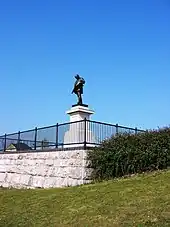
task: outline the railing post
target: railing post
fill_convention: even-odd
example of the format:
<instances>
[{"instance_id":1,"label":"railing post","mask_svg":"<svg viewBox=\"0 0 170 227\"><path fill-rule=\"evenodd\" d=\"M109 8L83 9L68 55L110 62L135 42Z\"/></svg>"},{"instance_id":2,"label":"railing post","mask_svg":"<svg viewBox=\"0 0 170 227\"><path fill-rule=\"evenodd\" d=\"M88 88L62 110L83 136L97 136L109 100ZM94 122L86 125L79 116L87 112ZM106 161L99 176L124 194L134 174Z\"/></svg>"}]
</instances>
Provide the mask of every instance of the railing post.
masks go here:
<instances>
[{"instance_id":1,"label":"railing post","mask_svg":"<svg viewBox=\"0 0 170 227\"><path fill-rule=\"evenodd\" d=\"M56 148L58 148L58 133L59 129L58 131L59 125L57 122L56 127Z\"/></svg>"},{"instance_id":2,"label":"railing post","mask_svg":"<svg viewBox=\"0 0 170 227\"><path fill-rule=\"evenodd\" d=\"M4 147L4 153L6 150L6 133L5 135L4 138L5 136Z\"/></svg>"},{"instance_id":3,"label":"railing post","mask_svg":"<svg viewBox=\"0 0 170 227\"><path fill-rule=\"evenodd\" d=\"M20 130L18 133L18 138L17 142L18 146L18 150L20 150Z\"/></svg>"},{"instance_id":4,"label":"railing post","mask_svg":"<svg viewBox=\"0 0 170 227\"><path fill-rule=\"evenodd\" d=\"M135 135L137 135L137 131L138 131L136 126L135 129Z\"/></svg>"},{"instance_id":5,"label":"railing post","mask_svg":"<svg viewBox=\"0 0 170 227\"><path fill-rule=\"evenodd\" d=\"M118 135L118 128L119 128L118 124L116 124L116 135Z\"/></svg>"},{"instance_id":6,"label":"railing post","mask_svg":"<svg viewBox=\"0 0 170 227\"><path fill-rule=\"evenodd\" d=\"M34 145L34 150L36 150L36 146L37 138L37 127L35 128L35 132Z\"/></svg>"},{"instance_id":7,"label":"railing post","mask_svg":"<svg viewBox=\"0 0 170 227\"><path fill-rule=\"evenodd\" d=\"M86 123L87 125L87 121L85 117L84 122L84 150L86 150L87 146L86 147L87 143L86 138L87 127Z\"/></svg>"}]
</instances>

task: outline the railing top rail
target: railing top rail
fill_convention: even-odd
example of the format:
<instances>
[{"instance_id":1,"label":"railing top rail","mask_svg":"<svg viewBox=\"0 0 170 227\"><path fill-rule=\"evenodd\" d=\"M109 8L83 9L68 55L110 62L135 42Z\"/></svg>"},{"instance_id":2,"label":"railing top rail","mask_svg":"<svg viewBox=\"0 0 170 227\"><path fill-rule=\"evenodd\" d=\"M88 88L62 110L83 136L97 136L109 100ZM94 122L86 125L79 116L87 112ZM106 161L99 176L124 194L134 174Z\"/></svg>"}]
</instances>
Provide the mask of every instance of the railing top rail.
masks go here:
<instances>
[{"instance_id":1,"label":"railing top rail","mask_svg":"<svg viewBox=\"0 0 170 227\"><path fill-rule=\"evenodd\" d=\"M109 123L102 122L98 121L91 120L87 120L88 122L100 124L105 125L112 126L116 127L116 125Z\"/></svg>"},{"instance_id":2,"label":"railing top rail","mask_svg":"<svg viewBox=\"0 0 170 227\"><path fill-rule=\"evenodd\" d=\"M35 129L30 129L28 130L20 131L13 133L3 135L3 136L7 135L5 136L11 136L19 134L18 133L22 134L20 133L32 132L30 131L35 131ZM0 137L1 137L1 136L0 135Z\"/></svg>"},{"instance_id":3,"label":"railing top rail","mask_svg":"<svg viewBox=\"0 0 170 227\"><path fill-rule=\"evenodd\" d=\"M137 129L137 131L145 132L145 130L138 129L136 128L129 127L123 126L116 124L107 123L98 121L88 120L86 121L90 122L103 125L112 126L120 128L122 128L130 130L136 130Z\"/></svg>"},{"instance_id":4,"label":"railing top rail","mask_svg":"<svg viewBox=\"0 0 170 227\"><path fill-rule=\"evenodd\" d=\"M78 120L80 121L69 122L58 124L58 126L61 126L73 124L84 122L86 120Z\"/></svg>"},{"instance_id":5,"label":"railing top rail","mask_svg":"<svg viewBox=\"0 0 170 227\"><path fill-rule=\"evenodd\" d=\"M19 135L18 134L18 132L14 132L16 133L4 134L7 136Z\"/></svg>"},{"instance_id":6,"label":"railing top rail","mask_svg":"<svg viewBox=\"0 0 170 227\"><path fill-rule=\"evenodd\" d=\"M59 123L54 125L48 126L37 128L37 130L47 129L50 128L58 126L56 125L61 126L66 125L75 124L80 122L84 122L84 120L80 120L78 121L71 122Z\"/></svg>"},{"instance_id":7,"label":"railing top rail","mask_svg":"<svg viewBox=\"0 0 170 227\"><path fill-rule=\"evenodd\" d=\"M143 132L145 132L145 130L142 130L137 128L133 128L129 127L131 128L127 127L118 125L119 129L120 128L131 130L134 130L135 132L135 130Z\"/></svg>"},{"instance_id":8,"label":"railing top rail","mask_svg":"<svg viewBox=\"0 0 170 227\"><path fill-rule=\"evenodd\" d=\"M37 130L41 130L51 128L56 127L56 125L51 125L49 126L41 127L39 128L38 126ZM34 130L35 130L35 129L34 128Z\"/></svg>"},{"instance_id":9,"label":"railing top rail","mask_svg":"<svg viewBox=\"0 0 170 227\"><path fill-rule=\"evenodd\" d=\"M34 132L35 130L36 129L32 129L28 130L20 131L20 134L30 132Z\"/></svg>"}]
</instances>

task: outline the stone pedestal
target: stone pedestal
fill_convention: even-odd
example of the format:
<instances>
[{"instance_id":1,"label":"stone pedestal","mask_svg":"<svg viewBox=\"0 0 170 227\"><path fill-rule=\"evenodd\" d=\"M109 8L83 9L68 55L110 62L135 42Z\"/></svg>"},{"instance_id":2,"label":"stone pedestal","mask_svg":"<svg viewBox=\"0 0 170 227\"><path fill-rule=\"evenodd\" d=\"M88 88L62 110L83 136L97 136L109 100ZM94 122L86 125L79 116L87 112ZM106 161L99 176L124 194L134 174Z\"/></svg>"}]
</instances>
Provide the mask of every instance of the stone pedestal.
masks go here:
<instances>
[{"instance_id":1,"label":"stone pedestal","mask_svg":"<svg viewBox=\"0 0 170 227\"><path fill-rule=\"evenodd\" d=\"M94 114L94 111L90 110L87 105L76 105L74 106L69 110L66 112L69 116L70 114L70 122L80 121L85 119L86 118L88 120L90 120L90 115Z\"/></svg>"},{"instance_id":2,"label":"stone pedestal","mask_svg":"<svg viewBox=\"0 0 170 227\"><path fill-rule=\"evenodd\" d=\"M88 146L94 146L94 144L89 144L91 143L95 143L95 138L93 132L91 131L92 125L92 123L87 120L90 120L90 115L94 114L94 111L91 110L87 107L89 106L81 105L76 105L66 112L70 117L70 119L69 130L67 131L66 132L64 136L64 147L83 147L84 145L85 140Z\"/></svg>"}]
</instances>

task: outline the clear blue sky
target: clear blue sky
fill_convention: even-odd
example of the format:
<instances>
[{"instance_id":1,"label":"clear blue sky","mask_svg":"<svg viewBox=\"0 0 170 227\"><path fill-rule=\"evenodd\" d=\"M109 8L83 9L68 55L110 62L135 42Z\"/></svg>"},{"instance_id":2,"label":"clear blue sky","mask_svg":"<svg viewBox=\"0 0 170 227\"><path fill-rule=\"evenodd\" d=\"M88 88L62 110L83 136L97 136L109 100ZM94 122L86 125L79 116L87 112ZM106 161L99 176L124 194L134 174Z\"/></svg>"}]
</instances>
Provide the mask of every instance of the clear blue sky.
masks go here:
<instances>
[{"instance_id":1,"label":"clear blue sky","mask_svg":"<svg viewBox=\"0 0 170 227\"><path fill-rule=\"evenodd\" d=\"M26 0L6 0L0 2L0 94L1 100L0 133L11 132L22 130L68 121L68 117L65 113L77 100L75 96L71 94L75 74L78 73L87 80L84 90L84 102L97 112L92 119L112 123L118 123L125 126L144 128L154 128L170 125L170 0L88 0L84 1L78 0L64 0L60 1L54 0Z\"/></svg>"}]
</instances>

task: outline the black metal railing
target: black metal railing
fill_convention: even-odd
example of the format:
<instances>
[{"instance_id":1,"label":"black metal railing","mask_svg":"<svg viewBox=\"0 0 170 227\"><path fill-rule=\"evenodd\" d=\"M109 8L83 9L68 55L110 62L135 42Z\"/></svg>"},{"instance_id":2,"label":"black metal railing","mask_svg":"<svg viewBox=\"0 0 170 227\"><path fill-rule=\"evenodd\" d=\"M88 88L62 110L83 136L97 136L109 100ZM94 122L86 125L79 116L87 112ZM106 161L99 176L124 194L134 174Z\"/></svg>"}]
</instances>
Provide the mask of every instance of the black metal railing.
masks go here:
<instances>
[{"instance_id":1,"label":"black metal railing","mask_svg":"<svg viewBox=\"0 0 170 227\"><path fill-rule=\"evenodd\" d=\"M100 122L88 120L84 119L84 120L59 124L58 123L55 125L41 128L37 128L30 130L18 132L17 133L7 134L0 136L0 152L10 151L39 150L59 148L64 148L79 147L83 146L85 150L87 147L96 146L100 145L103 141L107 139L116 134L123 133L138 134L136 133L145 132L144 130L140 130L136 128L130 128L122 126L116 125Z\"/></svg>"}]
</instances>

